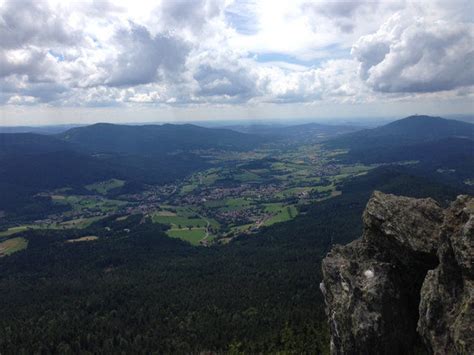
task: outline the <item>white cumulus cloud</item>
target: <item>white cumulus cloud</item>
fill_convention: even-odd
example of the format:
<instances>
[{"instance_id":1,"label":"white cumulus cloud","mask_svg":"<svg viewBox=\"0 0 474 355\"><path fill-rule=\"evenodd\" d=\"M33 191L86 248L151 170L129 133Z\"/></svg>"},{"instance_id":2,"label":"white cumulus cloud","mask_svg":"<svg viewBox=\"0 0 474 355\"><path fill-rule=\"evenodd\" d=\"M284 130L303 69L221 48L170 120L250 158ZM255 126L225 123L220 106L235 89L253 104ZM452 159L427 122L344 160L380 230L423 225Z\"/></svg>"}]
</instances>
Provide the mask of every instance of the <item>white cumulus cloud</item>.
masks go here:
<instances>
[{"instance_id":1,"label":"white cumulus cloud","mask_svg":"<svg viewBox=\"0 0 474 355\"><path fill-rule=\"evenodd\" d=\"M418 100L462 98L465 103L474 95L473 22L472 18L473 2L463 0L422 2L413 0L387 1L316 1L301 0L287 1L259 0L164 0L156 2L142 2L129 0L65 2L61 1L0 0L0 105L12 107L120 107L124 109L142 107L202 107L204 113L210 107L229 106L242 109L278 105L359 104L403 100Z\"/></svg>"},{"instance_id":2,"label":"white cumulus cloud","mask_svg":"<svg viewBox=\"0 0 474 355\"><path fill-rule=\"evenodd\" d=\"M474 25L470 23L451 23L445 20L434 20L421 17L404 17L404 13L396 13L375 33L361 37L353 46L352 53L360 63L360 75L374 91L393 93L411 93L434 92L454 89L474 84Z\"/></svg>"}]
</instances>

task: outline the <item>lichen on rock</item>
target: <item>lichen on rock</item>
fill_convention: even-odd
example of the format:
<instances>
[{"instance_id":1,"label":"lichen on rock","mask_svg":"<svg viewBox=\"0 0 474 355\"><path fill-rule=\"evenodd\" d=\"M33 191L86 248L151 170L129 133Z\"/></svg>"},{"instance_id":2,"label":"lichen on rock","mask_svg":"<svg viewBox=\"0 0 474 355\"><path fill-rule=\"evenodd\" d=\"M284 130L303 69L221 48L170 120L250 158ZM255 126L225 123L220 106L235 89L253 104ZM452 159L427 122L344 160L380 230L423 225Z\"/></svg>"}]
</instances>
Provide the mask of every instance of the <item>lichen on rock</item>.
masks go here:
<instances>
[{"instance_id":1,"label":"lichen on rock","mask_svg":"<svg viewBox=\"0 0 474 355\"><path fill-rule=\"evenodd\" d=\"M438 251L440 263L437 268L428 272L421 290L421 300L419 309L420 315L418 326L418 330L427 346L436 354L474 354L474 284L473 280L474 260L474 199L467 196L460 196L446 212L445 221L440 234L443 242Z\"/></svg>"},{"instance_id":2,"label":"lichen on rock","mask_svg":"<svg viewBox=\"0 0 474 355\"><path fill-rule=\"evenodd\" d=\"M428 352L437 354L452 353L468 353L473 351L473 272L473 198L461 195L446 212L433 199L415 199L374 192L363 215L364 231L361 238L345 246L334 246L322 262L323 278L322 288L326 304L326 311L331 332L331 350L333 354L409 354L424 343Z\"/></svg>"}]
</instances>

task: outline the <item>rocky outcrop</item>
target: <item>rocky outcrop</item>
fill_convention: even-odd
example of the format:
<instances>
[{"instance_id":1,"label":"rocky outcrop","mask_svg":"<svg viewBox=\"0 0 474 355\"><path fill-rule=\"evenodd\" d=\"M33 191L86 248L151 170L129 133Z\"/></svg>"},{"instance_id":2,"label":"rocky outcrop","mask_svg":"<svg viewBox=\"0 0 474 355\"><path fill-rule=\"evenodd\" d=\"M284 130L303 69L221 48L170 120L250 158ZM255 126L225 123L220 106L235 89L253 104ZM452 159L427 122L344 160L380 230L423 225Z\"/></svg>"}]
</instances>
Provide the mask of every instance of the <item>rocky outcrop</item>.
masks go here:
<instances>
[{"instance_id":1,"label":"rocky outcrop","mask_svg":"<svg viewBox=\"0 0 474 355\"><path fill-rule=\"evenodd\" d=\"M363 215L364 231L361 238L345 246L335 246L322 262L323 282L320 286L325 298L327 315L331 332L331 350L333 354L410 354L424 345L429 352L437 354L473 352L473 260L473 199L462 195L445 211L433 199L414 199L375 192L369 202Z\"/></svg>"},{"instance_id":2,"label":"rocky outcrop","mask_svg":"<svg viewBox=\"0 0 474 355\"><path fill-rule=\"evenodd\" d=\"M420 315L418 323L418 330L427 346L436 354L474 354L474 199L461 195L446 212L445 221L441 232L442 244L438 251L439 265L436 269L428 271L421 290Z\"/></svg>"}]
</instances>

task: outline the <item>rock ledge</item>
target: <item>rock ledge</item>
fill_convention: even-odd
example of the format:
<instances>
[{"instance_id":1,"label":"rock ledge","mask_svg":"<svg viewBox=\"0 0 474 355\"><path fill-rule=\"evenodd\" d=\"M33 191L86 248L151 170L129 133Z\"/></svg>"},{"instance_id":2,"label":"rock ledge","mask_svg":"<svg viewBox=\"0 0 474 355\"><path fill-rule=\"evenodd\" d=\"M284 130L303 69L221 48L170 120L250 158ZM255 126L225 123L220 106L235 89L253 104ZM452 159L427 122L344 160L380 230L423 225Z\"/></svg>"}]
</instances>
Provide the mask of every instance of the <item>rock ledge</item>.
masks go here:
<instances>
[{"instance_id":1,"label":"rock ledge","mask_svg":"<svg viewBox=\"0 0 474 355\"><path fill-rule=\"evenodd\" d=\"M331 333L331 353L336 354L410 354L423 348L434 354L474 354L474 198L467 196L459 196L448 209L444 210L432 199L415 199L374 192L363 215L364 231L361 238L345 246L334 246L322 262L323 278L321 289L325 298L327 315Z\"/></svg>"}]
</instances>

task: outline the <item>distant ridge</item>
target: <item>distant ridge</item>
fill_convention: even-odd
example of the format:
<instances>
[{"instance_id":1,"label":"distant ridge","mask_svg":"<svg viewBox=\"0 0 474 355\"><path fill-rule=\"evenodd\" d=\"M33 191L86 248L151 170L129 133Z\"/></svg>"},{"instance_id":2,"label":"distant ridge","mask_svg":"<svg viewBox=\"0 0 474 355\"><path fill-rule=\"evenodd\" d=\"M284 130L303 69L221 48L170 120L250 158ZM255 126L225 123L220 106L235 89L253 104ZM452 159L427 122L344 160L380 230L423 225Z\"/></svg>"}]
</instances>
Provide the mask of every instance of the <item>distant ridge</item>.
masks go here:
<instances>
[{"instance_id":1,"label":"distant ridge","mask_svg":"<svg viewBox=\"0 0 474 355\"><path fill-rule=\"evenodd\" d=\"M71 129L59 135L60 139L77 145L90 152L105 152L137 154L160 153L169 153L175 151L187 151L197 149L223 149L246 150L255 148L265 140L261 137L242 133L226 129L208 128L201 127L190 124L177 125L171 124L134 126L99 123L93 125Z\"/></svg>"},{"instance_id":2,"label":"distant ridge","mask_svg":"<svg viewBox=\"0 0 474 355\"><path fill-rule=\"evenodd\" d=\"M278 137L296 137L304 135L307 136L320 134L335 135L357 131L361 129L360 127L348 125L333 125L317 123L307 123L292 125L276 125L266 124L242 125L228 126L228 128L239 132L245 133L267 135Z\"/></svg>"},{"instance_id":3,"label":"distant ridge","mask_svg":"<svg viewBox=\"0 0 474 355\"><path fill-rule=\"evenodd\" d=\"M440 117L436 117L421 115L411 116L395 121L383 126L371 129L367 129L352 133L347 134L330 141L329 146L357 150L379 147L398 146L421 143L445 138L454 137L474 139L474 125L466 122L445 119Z\"/></svg>"},{"instance_id":4,"label":"distant ridge","mask_svg":"<svg viewBox=\"0 0 474 355\"><path fill-rule=\"evenodd\" d=\"M52 152L68 150L72 150L72 146L65 142L53 136L33 133L0 133L0 154L4 154L35 153L35 154L40 153Z\"/></svg>"},{"instance_id":5,"label":"distant ridge","mask_svg":"<svg viewBox=\"0 0 474 355\"><path fill-rule=\"evenodd\" d=\"M329 147L349 150L346 154L340 155L339 159L348 163L362 163L366 164L404 162L417 163L412 165L412 171L427 176L449 183L462 184L464 180L474 178L474 125L469 123L437 117L423 116L411 116L377 128L370 129L344 135L327 143Z\"/></svg>"},{"instance_id":6,"label":"distant ridge","mask_svg":"<svg viewBox=\"0 0 474 355\"><path fill-rule=\"evenodd\" d=\"M34 126L0 126L0 133L29 133L50 134L58 134L72 128L82 126L82 124L59 124L61 125L56 125Z\"/></svg>"},{"instance_id":7,"label":"distant ridge","mask_svg":"<svg viewBox=\"0 0 474 355\"><path fill-rule=\"evenodd\" d=\"M421 115L414 116L410 116L390 123L375 130L381 133L386 133L396 135L411 135L415 134L425 140L429 140L431 138L437 138L454 136L470 138L474 138L474 125L470 123L445 118Z\"/></svg>"}]
</instances>

